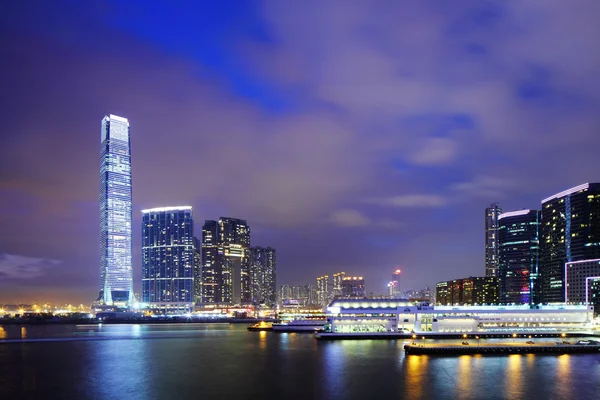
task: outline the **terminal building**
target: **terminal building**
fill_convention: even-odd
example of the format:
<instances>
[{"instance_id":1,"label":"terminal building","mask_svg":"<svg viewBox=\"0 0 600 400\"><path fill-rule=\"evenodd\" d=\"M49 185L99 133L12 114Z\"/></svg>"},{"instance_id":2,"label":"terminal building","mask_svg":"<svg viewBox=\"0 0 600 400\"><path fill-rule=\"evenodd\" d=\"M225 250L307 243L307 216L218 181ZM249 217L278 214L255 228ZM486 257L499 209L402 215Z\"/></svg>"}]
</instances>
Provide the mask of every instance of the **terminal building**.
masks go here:
<instances>
[{"instance_id":1,"label":"terminal building","mask_svg":"<svg viewBox=\"0 0 600 400\"><path fill-rule=\"evenodd\" d=\"M489 305L467 306L432 306L426 303L416 304L407 300L373 299L338 299L333 301L327 309L328 319L327 331L342 334L406 334L424 332L455 334L459 333L472 334L484 333L503 334L526 334L579 332L587 329L593 317L593 306L575 305L545 305L532 308L528 305L496 306Z\"/></svg>"}]
</instances>

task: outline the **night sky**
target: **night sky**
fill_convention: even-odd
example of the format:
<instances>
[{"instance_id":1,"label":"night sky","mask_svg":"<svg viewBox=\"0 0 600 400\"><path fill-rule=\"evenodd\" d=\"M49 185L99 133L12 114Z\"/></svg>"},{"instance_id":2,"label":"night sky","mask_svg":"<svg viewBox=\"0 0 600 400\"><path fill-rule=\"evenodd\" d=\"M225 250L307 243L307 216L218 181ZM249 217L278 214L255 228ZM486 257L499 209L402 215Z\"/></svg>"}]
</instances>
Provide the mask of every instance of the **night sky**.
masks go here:
<instances>
[{"instance_id":1,"label":"night sky","mask_svg":"<svg viewBox=\"0 0 600 400\"><path fill-rule=\"evenodd\" d=\"M341 271L365 276L368 292L383 293L394 268L403 268L402 289L433 286L437 281L484 274L484 207L497 200L506 211L539 207L542 198L581 183L600 180L600 0L431 1L174 1L22 1L5 3L0 18L0 114L2 118L0 156L0 302L64 301L90 303L99 290L99 202L100 122L110 112L130 119L133 173L133 261L135 288L141 287L141 209L169 205L193 205L198 236L204 220L228 216L246 219L252 228L252 244L277 248L278 285L313 283L318 275Z\"/></svg>"}]
</instances>

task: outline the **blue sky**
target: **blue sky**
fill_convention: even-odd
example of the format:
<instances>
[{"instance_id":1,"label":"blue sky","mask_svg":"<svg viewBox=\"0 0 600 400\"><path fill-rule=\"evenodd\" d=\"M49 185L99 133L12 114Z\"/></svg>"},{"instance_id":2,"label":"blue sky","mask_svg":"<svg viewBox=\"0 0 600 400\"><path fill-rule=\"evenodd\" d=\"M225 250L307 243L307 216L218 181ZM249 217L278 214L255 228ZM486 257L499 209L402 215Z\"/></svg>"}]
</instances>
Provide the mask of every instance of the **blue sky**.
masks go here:
<instances>
[{"instance_id":1,"label":"blue sky","mask_svg":"<svg viewBox=\"0 0 600 400\"><path fill-rule=\"evenodd\" d=\"M278 251L278 284L311 284L318 275L342 271L365 276L368 290L382 293L394 267L404 269L403 288L419 288L443 280L484 274L483 212L488 203L499 201L505 210L538 207L544 197L587 181L599 181L600 109L599 2L582 0L572 3L551 0L507 1L344 1L272 1L171 2L103 1L18 1L0 16L0 58L3 120L0 179L0 301L59 299L86 302L96 294L98 283L98 175L100 119L109 112L131 120L134 194L134 226L140 226L140 209L163 205L192 204L198 231L203 220L227 216L246 218L253 229L252 244L275 246ZM141 277L139 229L134 229L134 267L136 283Z\"/></svg>"}]
</instances>

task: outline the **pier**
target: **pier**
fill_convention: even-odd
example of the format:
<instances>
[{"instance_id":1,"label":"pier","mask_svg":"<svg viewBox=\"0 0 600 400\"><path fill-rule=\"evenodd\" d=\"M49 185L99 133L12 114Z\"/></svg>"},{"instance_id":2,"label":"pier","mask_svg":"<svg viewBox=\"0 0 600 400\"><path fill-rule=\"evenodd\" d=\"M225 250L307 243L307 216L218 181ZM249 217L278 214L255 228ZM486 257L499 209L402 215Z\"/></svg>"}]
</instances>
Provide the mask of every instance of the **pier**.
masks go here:
<instances>
[{"instance_id":1,"label":"pier","mask_svg":"<svg viewBox=\"0 0 600 400\"><path fill-rule=\"evenodd\" d=\"M476 355L474 354L489 355L522 354L574 354L593 353L600 354L600 345L566 345L562 344L556 345L546 343L544 344L517 344L485 345L481 346L473 345L430 345L408 344L403 347L407 355Z\"/></svg>"}]
</instances>

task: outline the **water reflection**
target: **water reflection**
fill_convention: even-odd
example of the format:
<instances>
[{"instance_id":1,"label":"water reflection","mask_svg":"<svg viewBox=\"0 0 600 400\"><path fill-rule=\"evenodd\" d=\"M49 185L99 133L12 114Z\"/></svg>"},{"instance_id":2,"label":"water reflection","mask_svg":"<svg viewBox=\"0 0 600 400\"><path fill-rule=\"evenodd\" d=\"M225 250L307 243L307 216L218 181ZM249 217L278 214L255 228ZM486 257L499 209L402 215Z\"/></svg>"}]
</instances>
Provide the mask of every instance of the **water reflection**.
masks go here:
<instances>
[{"instance_id":1,"label":"water reflection","mask_svg":"<svg viewBox=\"0 0 600 400\"><path fill-rule=\"evenodd\" d=\"M569 386L571 383L571 363L573 356L566 354L564 354L557 357L556 380L556 386L554 391L557 395L558 398L568 398L571 392Z\"/></svg>"},{"instance_id":2,"label":"water reflection","mask_svg":"<svg viewBox=\"0 0 600 400\"><path fill-rule=\"evenodd\" d=\"M517 354L513 354L508 356L507 365L508 363L505 373L505 383L504 385L508 393L508 397L513 398L519 398L522 394L522 373L521 369L522 365L522 356Z\"/></svg>"},{"instance_id":3,"label":"water reflection","mask_svg":"<svg viewBox=\"0 0 600 400\"><path fill-rule=\"evenodd\" d=\"M7 338L7 334L5 330L1 325L0 328L0 339L5 339Z\"/></svg>"},{"instance_id":4,"label":"water reflection","mask_svg":"<svg viewBox=\"0 0 600 400\"><path fill-rule=\"evenodd\" d=\"M471 356L463 355L458 358L458 371L457 380L458 378L457 386L458 390L457 397L461 399L464 398L468 398L470 394L471 382L471 372L473 359Z\"/></svg>"},{"instance_id":5,"label":"water reflection","mask_svg":"<svg viewBox=\"0 0 600 400\"><path fill-rule=\"evenodd\" d=\"M406 365L406 389L407 398L414 399L420 399L424 397L424 375L428 368L428 356L420 355L411 355L404 358Z\"/></svg>"},{"instance_id":6,"label":"water reflection","mask_svg":"<svg viewBox=\"0 0 600 400\"><path fill-rule=\"evenodd\" d=\"M265 331L260 331L259 334L259 348L262 350L266 349L267 332Z\"/></svg>"},{"instance_id":7,"label":"water reflection","mask_svg":"<svg viewBox=\"0 0 600 400\"><path fill-rule=\"evenodd\" d=\"M23 339L27 337L27 331L26 327L22 326L24 327L21 327L21 338L23 338Z\"/></svg>"}]
</instances>

